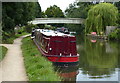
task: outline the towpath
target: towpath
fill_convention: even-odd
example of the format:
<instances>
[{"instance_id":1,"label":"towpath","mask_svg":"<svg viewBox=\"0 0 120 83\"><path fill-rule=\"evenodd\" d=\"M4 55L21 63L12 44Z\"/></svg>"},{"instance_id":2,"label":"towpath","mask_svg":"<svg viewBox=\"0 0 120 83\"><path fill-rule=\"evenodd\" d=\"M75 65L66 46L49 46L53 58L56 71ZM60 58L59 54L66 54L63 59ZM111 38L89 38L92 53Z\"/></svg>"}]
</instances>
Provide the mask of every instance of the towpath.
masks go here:
<instances>
[{"instance_id":1,"label":"towpath","mask_svg":"<svg viewBox=\"0 0 120 83\"><path fill-rule=\"evenodd\" d=\"M21 40L25 37L30 35L24 35L26 36L22 36L16 39L15 39L13 44L0 44L2 46L4 46L8 48L8 51L6 55L2 61L0 62L0 83L1 83L1 81L28 81L28 79L25 71L24 62L21 49L21 43L22 45Z\"/></svg>"}]
</instances>

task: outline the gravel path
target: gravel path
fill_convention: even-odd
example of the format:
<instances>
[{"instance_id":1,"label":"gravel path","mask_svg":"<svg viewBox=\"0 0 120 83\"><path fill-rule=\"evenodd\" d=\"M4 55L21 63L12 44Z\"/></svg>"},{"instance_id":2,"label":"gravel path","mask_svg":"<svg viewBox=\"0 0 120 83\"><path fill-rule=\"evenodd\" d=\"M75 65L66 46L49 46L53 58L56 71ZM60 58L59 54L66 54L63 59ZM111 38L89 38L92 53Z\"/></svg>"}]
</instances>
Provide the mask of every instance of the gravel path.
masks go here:
<instances>
[{"instance_id":1,"label":"gravel path","mask_svg":"<svg viewBox=\"0 0 120 83\"><path fill-rule=\"evenodd\" d=\"M21 40L25 37L30 35L24 35L26 36L22 36L19 38L15 39L13 44L0 44L0 45L4 46L8 48L8 51L6 55L2 61L0 63L0 82L3 81L28 81L28 79L25 71L24 62L21 49L21 43L22 45Z\"/></svg>"}]
</instances>

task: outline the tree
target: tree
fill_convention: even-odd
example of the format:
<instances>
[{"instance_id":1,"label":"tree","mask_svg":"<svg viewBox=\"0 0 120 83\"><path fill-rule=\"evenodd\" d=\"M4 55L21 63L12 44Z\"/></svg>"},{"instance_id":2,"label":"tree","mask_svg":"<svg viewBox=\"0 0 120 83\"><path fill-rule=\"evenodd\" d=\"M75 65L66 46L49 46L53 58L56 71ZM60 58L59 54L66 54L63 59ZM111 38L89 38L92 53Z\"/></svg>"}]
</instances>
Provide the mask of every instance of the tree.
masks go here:
<instances>
[{"instance_id":1,"label":"tree","mask_svg":"<svg viewBox=\"0 0 120 83\"><path fill-rule=\"evenodd\" d=\"M48 8L47 9L45 12L46 17L51 18L64 18L64 14L60 8L58 6L54 5L52 6L51 6ZM64 24L49 24L56 27L60 27L64 26Z\"/></svg>"},{"instance_id":2,"label":"tree","mask_svg":"<svg viewBox=\"0 0 120 83\"><path fill-rule=\"evenodd\" d=\"M41 18L42 17L42 13L40 4L38 3L36 3L36 18Z\"/></svg>"},{"instance_id":3,"label":"tree","mask_svg":"<svg viewBox=\"0 0 120 83\"><path fill-rule=\"evenodd\" d=\"M25 3L21 2L3 2L2 5L2 41L6 41L12 36L13 38L15 34L14 29L14 27L20 25L27 25L27 22L32 20L37 17L41 17L41 8L39 4L37 3L39 2L23 2Z\"/></svg>"},{"instance_id":4,"label":"tree","mask_svg":"<svg viewBox=\"0 0 120 83\"><path fill-rule=\"evenodd\" d=\"M116 2L115 5L118 9L119 13L118 23L120 27L120 1L118 2Z\"/></svg>"},{"instance_id":5,"label":"tree","mask_svg":"<svg viewBox=\"0 0 120 83\"><path fill-rule=\"evenodd\" d=\"M45 12L45 14L46 14L48 18L60 18L64 17L64 15L62 11L58 6L54 5L52 6L51 6L48 8L47 9Z\"/></svg>"},{"instance_id":6,"label":"tree","mask_svg":"<svg viewBox=\"0 0 120 83\"><path fill-rule=\"evenodd\" d=\"M87 13L90 8L90 7L92 3L88 2L74 2L74 3L69 5L69 6L65 11L66 17L79 18L87 18Z\"/></svg>"},{"instance_id":7,"label":"tree","mask_svg":"<svg viewBox=\"0 0 120 83\"><path fill-rule=\"evenodd\" d=\"M69 5L69 6L65 11L65 13L66 17L71 18L81 18L86 19L87 17L88 10L89 10L91 5L93 4L89 2L75 2ZM80 34L83 33L84 29L84 25L80 25L76 24L77 25L73 24L66 24L66 27L68 27L70 31L74 31L78 33L76 34Z\"/></svg>"},{"instance_id":8,"label":"tree","mask_svg":"<svg viewBox=\"0 0 120 83\"><path fill-rule=\"evenodd\" d=\"M115 26L116 24L116 23L118 16L118 10L113 4L107 3L101 3L99 4L98 4L92 7L91 8L88 13L88 16L86 20L85 27L86 28L85 31L87 33L93 32L93 31L98 33L96 34L101 34L99 33L104 32L105 34L106 26Z\"/></svg>"},{"instance_id":9,"label":"tree","mask_svg":"<svg viewBox=\"0 0 120 83\"><path fill-rule=\"evenodd\" d=\"M26 25L28 21L30 21L34 19L36 17L40 17L41 15L41 8L39 4L35 2L31 3L32 2L24 2L26 3L18 2L8 2L10 3L4 2L2 6L2 13L3 11L2 16L2 28L3 26L2 30L7 32L11 32L9 31L13 32L14 31L14 27L17 25L21 24L22 25Z\"/></svg>"}]
</instances>

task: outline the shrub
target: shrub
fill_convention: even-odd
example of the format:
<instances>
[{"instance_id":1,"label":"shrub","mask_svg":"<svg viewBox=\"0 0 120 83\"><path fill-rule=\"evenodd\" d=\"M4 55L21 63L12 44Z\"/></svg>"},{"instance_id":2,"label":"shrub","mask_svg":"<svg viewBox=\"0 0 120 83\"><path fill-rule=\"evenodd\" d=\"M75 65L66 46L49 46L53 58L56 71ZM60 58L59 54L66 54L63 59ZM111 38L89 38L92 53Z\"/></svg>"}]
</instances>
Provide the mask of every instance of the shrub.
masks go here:
<instances>
[{"instance_id":1,"label":"shrub","mask_svg":"<svg viewBox=\"0 0 120 83\"><path fill-rule=\"evenodd\" d=\"M29 24L25 27L25 30L26 32L31 33L33 28L37 27L35 26L37 25Z\"/></svg>"},{"instance_id":2,"label":"shrub","mask_svg":"<svg viewBox=\"0 0 120 83\"><path fill-rule=\"evenodd\" d=\"M112 39L116 40L120 40L120 29L116 28L118 29L116 29L112 32L110 33L108 37L109 37L110 41Z\"/></svg>"}]
</instances>

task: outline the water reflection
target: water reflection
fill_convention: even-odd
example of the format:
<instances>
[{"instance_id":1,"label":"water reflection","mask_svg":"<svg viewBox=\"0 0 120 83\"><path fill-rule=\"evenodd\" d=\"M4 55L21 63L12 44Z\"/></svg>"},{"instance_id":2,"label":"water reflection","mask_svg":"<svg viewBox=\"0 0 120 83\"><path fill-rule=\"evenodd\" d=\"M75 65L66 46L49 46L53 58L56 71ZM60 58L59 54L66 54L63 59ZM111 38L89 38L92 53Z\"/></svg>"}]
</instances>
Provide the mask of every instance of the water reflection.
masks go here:
<instances>
[{"instance_id":1,"label":"water reflection","mask_svg":"<svg viewBox=\"0 0 120 83\"><path fill-rule=\"evenodd\" d=\"M59 73L60 78L61 77L63 81L68 81L66 82L71 81L75 82L76 81L76 77L78 74L79 73L78 70L79 67L77 66L71 65L73 66L66 66L68 67L60 66L55 66L55 71L56 69Z\"/></svg>"},{"instance_id":2,"label":"water reflection","mask_svg":"<svg viewBox=\"0 0 120 83\"><path fill-rule=\"evenodd\" d=\"M85 77L90 79L88 80L93 79L95 79L110 78L114 80L115 80L113 76L113 78L111 78L115 73L116 75L117 78L118 76L119 75L115 72L119 72L115 69L118 67L118 57L119 53L120 53L118 49L119 45L117 42L108 42L101 40L94 40L94 43L92 38L92 42L90 38L86 38L83 40L81 40L78 36L77 43L78 52L81 56L80 57L80 62L79 64L81 75L80 77L84 75L88 75ZM77 80L81 81L80 79ZM118 78L115 79L118 80Z\"/></svg>"},{"instance_id":3,"label":"water reflection","mask_svg":"<svg viewBox=\"0 0 120 83\"><path fill-rule=\"evenodd\" d=\"M77 50L80 55L79 65L78 66L66 67L57 67L57 65L55 69L60 72L59 74L63 79L65 81L74 81L72 82L79 81L118 81L119 79L118 80L118 75L120 71L120 43L118 42L110 42L102 40L98 40L87 38L82 39L83 37L83 35L81 39L81 36L78 36L77 39Z\"/></svg>"}]
</instances>

